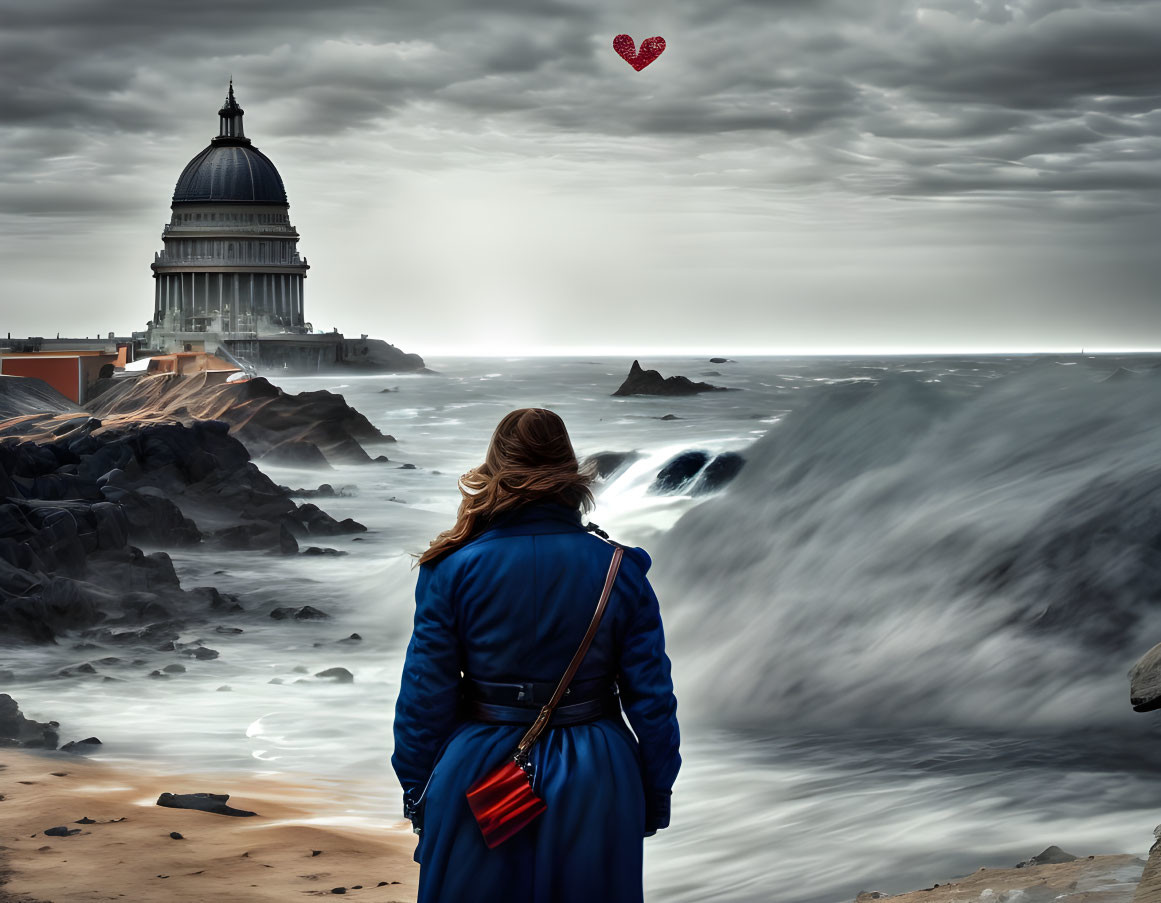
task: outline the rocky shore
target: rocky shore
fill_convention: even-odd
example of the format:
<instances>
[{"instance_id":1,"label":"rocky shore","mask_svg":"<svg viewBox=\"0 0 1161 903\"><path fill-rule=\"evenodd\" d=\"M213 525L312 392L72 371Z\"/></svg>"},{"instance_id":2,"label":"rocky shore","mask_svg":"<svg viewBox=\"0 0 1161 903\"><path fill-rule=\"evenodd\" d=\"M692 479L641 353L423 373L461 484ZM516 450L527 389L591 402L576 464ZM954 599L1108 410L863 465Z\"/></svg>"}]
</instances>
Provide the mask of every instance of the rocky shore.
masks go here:
<instances>
[{"instance_id":1,"label":"rocky shore","mask_svg":"<svg viewBox=\"0 0 1161 903\"><path fill-rule=\"evenodd\" d=\"M276 485L251 461L250 451L232 432L232 423L242 435L254 422L296 421L301 435L341 437L326 448L357 446L355 430L378 432L339 397L287 396L264 380L212 390L202 409L223 419L197 419L187 404L184 424L147 405L128 401L132 391L107 397L114 415L105 421L45 393L53 391L37 381L0 376L0 415L16 413L0 422L0 641L50 642L65 631L101 628L104 635L151 626L156 640L173 635L184 618L209 612L224 616L238 609L235 600L210 587L182 589L166 549L195 545L285 555L322 552L326 537L366 530L354 520L335 520L313 503L295 504L287 488ZM187 397L199 377L177 378L175 396ZM44 404L48 411L28 413L32 404Z\"/></svg>"},{"instance_id":2,"label":"rocky shore","mask_svg":"<svg viewBox=\"0 0 1161 903\"><path fill-rule=\"evenodd\" d=\"M1062 900L1071 903L1155 903L1159 898L1155 895L1142 896L1138 892L1145 861L1131 855L1072 857L1064 862L1032 862L1011 868L982 868L968 876L948 880L918 891L896 895L866 892L855 897L855 903L870 903L880 900L896 903L969 903L1048 903Z\"/></svg>"}]
</instances>

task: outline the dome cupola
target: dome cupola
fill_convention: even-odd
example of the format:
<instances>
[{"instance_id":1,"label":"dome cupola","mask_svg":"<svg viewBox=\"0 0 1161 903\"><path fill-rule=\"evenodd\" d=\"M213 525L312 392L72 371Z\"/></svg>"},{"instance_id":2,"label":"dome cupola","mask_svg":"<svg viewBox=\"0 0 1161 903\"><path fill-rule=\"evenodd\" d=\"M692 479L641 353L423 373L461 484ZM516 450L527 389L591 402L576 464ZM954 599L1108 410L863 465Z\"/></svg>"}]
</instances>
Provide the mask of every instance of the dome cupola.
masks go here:
<instances>
[{"instance_id":1,"label":"dome cupola","mask_svg":"<svg viewBox=\"0 0 1161 903\"><path fill-rule=\"evenodd\" d=\"M258 150L244 134L243 121L244 110L237 104L231 80L225 105L219 110L220 132L207 147L189 162L179 177L173 197L173 203L235 203L288 205L282 179L272 161Z\"/></svg>"}]
</instances>

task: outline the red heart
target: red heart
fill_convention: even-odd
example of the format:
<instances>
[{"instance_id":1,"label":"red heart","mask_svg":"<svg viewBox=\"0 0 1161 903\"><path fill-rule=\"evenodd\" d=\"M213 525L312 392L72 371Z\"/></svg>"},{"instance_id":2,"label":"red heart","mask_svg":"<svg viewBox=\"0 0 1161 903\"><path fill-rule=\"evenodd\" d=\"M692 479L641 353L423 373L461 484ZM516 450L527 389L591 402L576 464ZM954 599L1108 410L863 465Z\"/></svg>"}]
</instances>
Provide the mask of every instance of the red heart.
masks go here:
<instances>
[{"instance_id":1,"label":"red heart","mask_svg":"<svg viewBox=\"0 0 1161 903\"><path fill-rule=\"evenodd\" d=\"M628 34L620 34L613 39L613 46L616 52L630 64L635 70L640 71L658 58L665 49L666 43L662 37L658 36L647 38L642 42L639 52L635 46L634 40Z\"/></svg>"}]
</instances>

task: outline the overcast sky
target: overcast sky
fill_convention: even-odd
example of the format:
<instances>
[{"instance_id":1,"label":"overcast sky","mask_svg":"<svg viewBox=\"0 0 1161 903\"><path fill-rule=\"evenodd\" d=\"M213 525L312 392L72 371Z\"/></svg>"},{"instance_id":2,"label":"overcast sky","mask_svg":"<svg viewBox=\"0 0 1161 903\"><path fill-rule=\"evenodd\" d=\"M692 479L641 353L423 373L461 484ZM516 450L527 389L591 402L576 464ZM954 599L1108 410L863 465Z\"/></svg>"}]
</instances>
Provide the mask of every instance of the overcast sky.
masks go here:
<instances>
[{"instance_id":1,"label":"overcast sky","mask_svg":"<svg viewBox=\"0 0 1161 903\"><path fill-rule=\"evenodd\" d=\"M310 269L305 295L307 319L319 328L371 334L421 354L460 351L517 353L583 348L642 354L660 349L739 353L753 351L1161 348L1161 0L495 0L163 3L146 0L0 0L0 328L19 336L139 331L153 312L152 262L177 176L217 132L217 112L232 73L249 138L279 166ZM611 50L619 32L666 38L666 52L638 73Z\"/></svg>"}]
</instances>

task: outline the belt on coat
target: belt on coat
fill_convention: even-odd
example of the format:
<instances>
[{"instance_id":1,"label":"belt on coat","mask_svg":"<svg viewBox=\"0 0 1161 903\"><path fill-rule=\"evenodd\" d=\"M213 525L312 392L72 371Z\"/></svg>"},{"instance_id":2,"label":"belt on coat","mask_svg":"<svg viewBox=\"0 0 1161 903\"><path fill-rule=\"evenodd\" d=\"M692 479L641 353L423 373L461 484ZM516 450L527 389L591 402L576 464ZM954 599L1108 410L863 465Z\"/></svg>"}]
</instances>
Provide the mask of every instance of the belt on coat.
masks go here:
<instances>
[{"instance_id":1,"label":"belt on coat","mask_svg":"<svg viewBox=\"0 0 1161 903\"><path fill-rule=\"evenodd\" d=\"M556 688L556 684L537 682L491 682L465 677L461 683L465 704L465 714L470 720L498 724L532 724ZM548 722L549 727L574 725L594 721L604 717L620 715L620 705L616 690L607 678L573 681Z\"/></svg>"}]
</instances>

